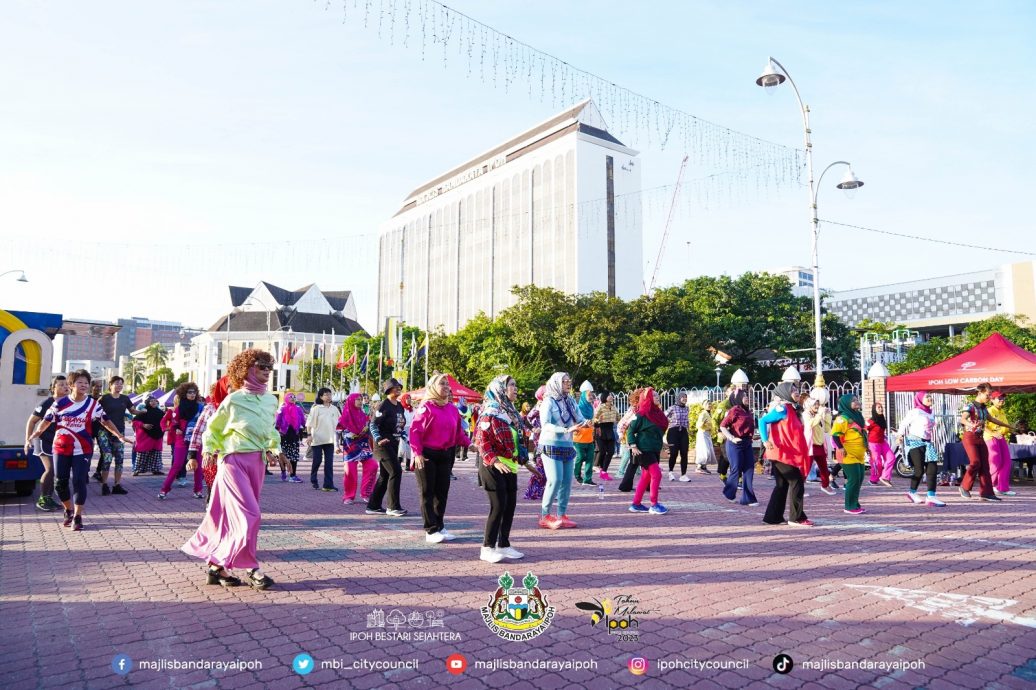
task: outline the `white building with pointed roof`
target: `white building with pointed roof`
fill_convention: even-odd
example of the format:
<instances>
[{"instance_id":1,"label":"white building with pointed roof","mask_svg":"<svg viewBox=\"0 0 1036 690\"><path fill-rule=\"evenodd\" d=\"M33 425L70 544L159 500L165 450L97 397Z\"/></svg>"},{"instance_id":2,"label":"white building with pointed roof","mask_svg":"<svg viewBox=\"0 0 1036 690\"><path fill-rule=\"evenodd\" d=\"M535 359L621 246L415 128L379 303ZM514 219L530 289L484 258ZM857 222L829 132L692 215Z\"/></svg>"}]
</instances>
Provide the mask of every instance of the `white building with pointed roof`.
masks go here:
<instances>
[{"instance_id":1,"label":"white building with pointed roof","mask_svg":"<svg viewBox=\"0 0 1036 690\"><path fill-rule=\"evenodd\" d=\"M455 332L481 311L492 317L513 304L512 286L533 284L577 295L597 291L629 300L643 293L642 256L641 169L636 152L611 135L594 103L588 99L413 190L397 213L381 229L379 252L378 324L393 315L412 325Z\"/></svg>"}]
</instances>

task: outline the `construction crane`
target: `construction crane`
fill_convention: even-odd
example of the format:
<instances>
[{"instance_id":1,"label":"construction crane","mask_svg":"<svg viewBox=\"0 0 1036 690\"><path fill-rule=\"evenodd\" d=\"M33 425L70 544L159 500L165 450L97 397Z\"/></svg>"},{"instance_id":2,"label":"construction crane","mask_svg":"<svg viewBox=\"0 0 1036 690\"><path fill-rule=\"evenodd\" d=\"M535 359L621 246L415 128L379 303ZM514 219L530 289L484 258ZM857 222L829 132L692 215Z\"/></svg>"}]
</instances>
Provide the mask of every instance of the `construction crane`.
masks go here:
<instances>
[{"instance_id":1,"label":"construction crane","mask_svg":"<svg viewBox=\"0 0 1036 690\"><path fill-rule=\"evenodd\" d=\"M669 211L666 221L657 258L655 262L651 279L646 291L649 296L654 289L660 262L663 255L670 230L677 198L688 159L686 154L681 163L677 178Z\"/></svg>"}]
</instances>

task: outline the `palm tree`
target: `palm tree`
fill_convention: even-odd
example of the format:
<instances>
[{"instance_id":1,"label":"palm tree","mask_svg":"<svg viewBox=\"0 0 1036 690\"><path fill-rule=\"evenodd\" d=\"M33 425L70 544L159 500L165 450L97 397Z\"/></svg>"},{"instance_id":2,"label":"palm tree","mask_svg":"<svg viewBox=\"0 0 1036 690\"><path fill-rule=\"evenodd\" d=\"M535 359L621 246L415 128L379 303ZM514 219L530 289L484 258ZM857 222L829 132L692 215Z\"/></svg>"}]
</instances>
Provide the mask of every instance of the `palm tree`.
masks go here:
<instances>
[{"instance_id":1,"label":"palm tree","mask_svg":"<svg viewBox=\"0 0 1036 690\"><path fill-rule=\"evenodd\" d=\"M138 391L143 384L145 377L145 372L143 366L136 360L130 359L127 363L124 369L123 375L129 385L130 390L134 391Z\"/></svg>"},{"instance_id":2,"label":"palm tree","mask_svg":"<svg viewBox=\"0 0 1036 690\"><path fill-rule=\"evenodd\" d=\"M158 343L154 343L145 349L145 362L148 368L149 372L153 372L158 369L166 365L168 360L168 352L162 344Z\"/></svg>"}]
</instances>

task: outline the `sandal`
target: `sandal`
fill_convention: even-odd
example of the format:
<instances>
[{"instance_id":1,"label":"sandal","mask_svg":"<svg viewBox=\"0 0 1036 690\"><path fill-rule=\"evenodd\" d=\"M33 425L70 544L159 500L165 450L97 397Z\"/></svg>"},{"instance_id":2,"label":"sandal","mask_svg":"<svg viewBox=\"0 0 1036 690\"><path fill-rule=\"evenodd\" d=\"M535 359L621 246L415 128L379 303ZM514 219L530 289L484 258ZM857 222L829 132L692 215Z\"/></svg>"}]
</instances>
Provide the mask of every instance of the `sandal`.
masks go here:
<instances>
[{"instance_id":1,"label":"sandal","mask_svg":"<svg viewBox=\"0 0 1036 690\"><path fill-rule=\"evenodd\" d=\"M275 584L273 579L264 573L261 577L256 577L256 569L246 571L248 572L249 585L258 590L264 590Z\"/></svg>"},{"instance_id":2,"label":"sandal","mask_svg":"<svg viewBox=\"0 0 1036 690\"><path fill-rule=\"evenodd\" d=\"M227 573L223 567L210 565L207 571L207 585L220 585L224 587L233 587L241 584L241 580Z\"/></svg>"}]
</instances>

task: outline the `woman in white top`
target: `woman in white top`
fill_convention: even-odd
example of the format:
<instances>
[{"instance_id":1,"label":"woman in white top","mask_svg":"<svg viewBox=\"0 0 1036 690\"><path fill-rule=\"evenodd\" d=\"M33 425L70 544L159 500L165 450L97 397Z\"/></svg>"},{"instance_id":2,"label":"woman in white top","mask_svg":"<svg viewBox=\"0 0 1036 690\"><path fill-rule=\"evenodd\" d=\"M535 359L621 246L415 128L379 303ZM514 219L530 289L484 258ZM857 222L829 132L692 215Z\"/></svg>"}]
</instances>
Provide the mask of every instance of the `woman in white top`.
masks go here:
<instances>
[{"instance_id":1,"label":"woman in white top","mask_svg":"<svg viewBox=\"0 0 1036 690\"><path fill-rule=\"evenodd\" d=\"M325 387L318 390L317 401L311 409L307 419L306 427L309 435L308 442L312 451L311 482L314 489L320 489L318 482L318 472L322 462L324 466L323 491L338 491L333 482L333 464L336 430L340 415L340 410L332 404L332 391Z\"/></svg>"},{"instance_id":2,"label":"woman in white top","mask_svg":"<svg viewBox=\"0 0 1036 690\"><path fill-rule=\"evenodd\" d=\"M931 395L923 392L915 393L914 407L904 417L899 425L898 435L913 468L910 490L906 494L907 498L916 504L924 504L930 507L944 507L945 503L939 501L936 497L938 458L933 442L934 416L931 409L933 399ZM923 500L916 492L922 478L927 474L927 496Z\"/></svg>"}]
</instances>

